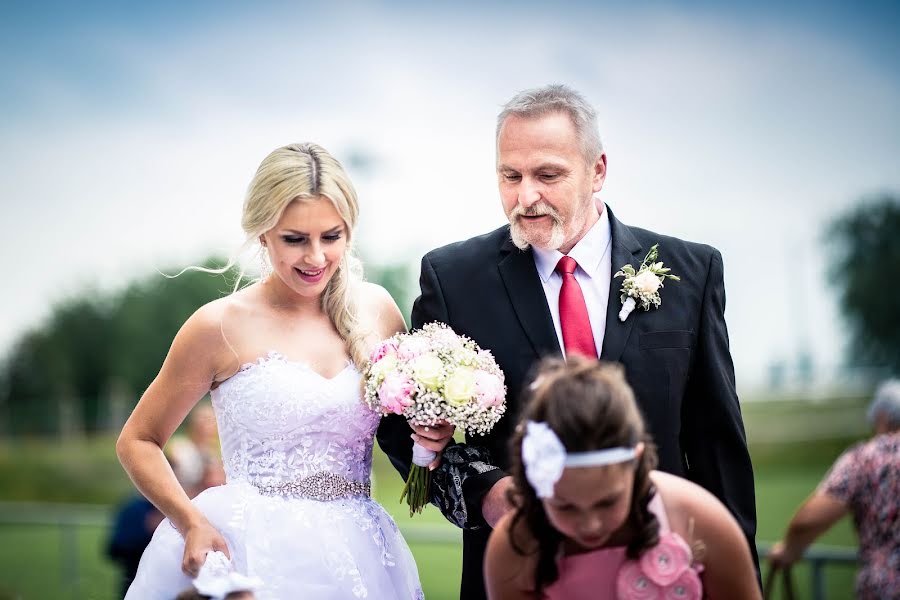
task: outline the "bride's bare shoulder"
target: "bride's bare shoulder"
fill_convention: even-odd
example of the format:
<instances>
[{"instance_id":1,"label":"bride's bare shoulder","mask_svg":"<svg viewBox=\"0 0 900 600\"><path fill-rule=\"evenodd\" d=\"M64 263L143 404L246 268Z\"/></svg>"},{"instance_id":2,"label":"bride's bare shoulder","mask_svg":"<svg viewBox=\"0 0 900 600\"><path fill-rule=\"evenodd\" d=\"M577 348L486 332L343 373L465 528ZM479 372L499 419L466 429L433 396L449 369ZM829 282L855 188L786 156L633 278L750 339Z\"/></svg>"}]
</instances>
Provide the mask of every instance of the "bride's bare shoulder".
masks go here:
<instances>
[{"instance_id":1,"label":"bride's bare shoulder","mask_svg":"<svg viewBox=\"0 0 900 600\"><path fill-rule=\"evenodd\" d=\"M202 306L192 315L191 320L196 322L200 327L212 327L218 330L225 323L231 323L242 318L258 314L259 306L259 301L255 292L248 289L242 289L235 292L209 302Z\"/></svg>"},{"instance_id":2,"label":"bride's bare shoulder","mask_svg":"<svg viewBox=\"0 0 900 600\"><path fill-rule=\"evenodd\" d=\"M380 285L370 282L360 282L357 296L357 300L361 317L376 333L380 339L388 338L398 332L406 330L406 325L402 314L394 299L386 289Z\"/></svg>"},{"instance_id":3,"label":"bride's bare shoulder","mask_svg":"<svg viewBox=\"0 0 900 600\"><path fill-rule=\"evenodd\" d=\"M264 311L257 292L249 287L211 301L197 309L184 325L183 330L193 338L201 340L204 345L217 356L221 356L223 365L222 370L230 372L235 352L234 347L257 330Z\"/></svg>"}]
</instances>

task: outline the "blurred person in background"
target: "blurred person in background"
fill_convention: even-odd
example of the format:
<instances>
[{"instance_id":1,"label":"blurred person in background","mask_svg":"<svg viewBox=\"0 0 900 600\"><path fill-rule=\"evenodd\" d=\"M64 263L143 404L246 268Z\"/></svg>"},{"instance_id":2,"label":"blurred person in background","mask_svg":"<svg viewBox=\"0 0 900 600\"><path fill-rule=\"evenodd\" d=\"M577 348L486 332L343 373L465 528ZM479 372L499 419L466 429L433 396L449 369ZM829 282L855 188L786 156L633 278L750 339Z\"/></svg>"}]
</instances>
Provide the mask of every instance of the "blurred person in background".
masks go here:
<instances>
[{"instance_id":1,"label":"blurred person in background","mask_svg":"<svg viewBox=\"0 0 900 600\"><path fill-rule=\"evenodd\" d=\"M814 492L801 506L788 525L784 539L775 544L768 558L773 568L785 568L800 560L808 546L848 513L852 514L854 525L859 537L859 571L856 582L856 596L861 599L900 599L900 379L892 379L879 386L868 411L868 418L874 432L873 437L850 448L840 456Z\"/></svg>"},{"instance_id":2,"label":"blurred person in background","mask_svg":"<svg viewBox=\"0 0 900 600\"><path fill-rule=\"evenodd\" d=\"M211 405L204 402L192 411L188 421L187 436L173 436L166 446L165 453L179 481L191 499L207 488L223 484L226 479L220 456L218 434L214 411Z\"/></svg>"},{"instance_id":3,"label":"blurred person in background","mask_svg":"<svg viewBox=\"0 0 900 600\"><path fill-rule=\"evenodd\" d=\"M136 494L121 504L117 511L106 549L106 555L120 567L119 597L124 597L134 578L142 555L150 541L155 530L163 519L162 513L148 500L140 494Z\"/></svg>"},{"instance_id":4,"label":"blurred person in background","mask_svg":"<svg viewBox=\"0 0 900 600\"><path fill-rule=\"evenodd\" d=\"M197 406L190 414L186 436L174 436L166 447L165 455L185 493L192 498L207 488L225 484L225 475L218 449L218 438L215 417L211 404L205 403ZM136 494L123 503L117 511L106 551L107 556L121 567L120 590L123 598L134 578L142 555L150 541L156 528L163 519L162 513L148 500L140 494Z\"/></svg>"}]
</instances>

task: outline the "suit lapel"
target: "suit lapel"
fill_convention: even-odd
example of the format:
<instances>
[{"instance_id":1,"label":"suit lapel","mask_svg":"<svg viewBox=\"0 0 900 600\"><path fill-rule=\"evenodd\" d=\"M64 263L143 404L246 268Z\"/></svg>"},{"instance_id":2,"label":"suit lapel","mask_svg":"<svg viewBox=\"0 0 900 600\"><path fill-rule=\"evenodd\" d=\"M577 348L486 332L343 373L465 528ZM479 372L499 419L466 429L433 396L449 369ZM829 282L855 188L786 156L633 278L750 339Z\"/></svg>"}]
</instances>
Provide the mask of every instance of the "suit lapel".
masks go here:
<instances>
[{"instance_id":1,"label":"suit lapel","mask_svg":"<svg viewBox=\"0 0 900 600\"><path fill-rule=\"evenodd\" d=\"M530 251L520 251L508 238L501 249L501 254L505 254L498 264L498 270L505 286L511 303L521 325L531 343L536 355L540 357L551 354L561 354L550 311L547 305L546 297Z\"/></svg>"},{"instance_id":2,"label":"suit lapel","mask_svg":"<svg viewBox=\"0 0 900 600\"><path fill-rule=\"evenodd\" d=\"M643 248L627 227L617 220L610 209L606 206L610 222L612 242L611 265L611 277L603 345L600 358L607 361L618 361L622 355L635 320L633 315L624 322L619 321L618 314L621 307L620 294L622 279L612 277L623 265L631 263L636 269L643 258L641 254Z\"/></svg>"}]
</instances>

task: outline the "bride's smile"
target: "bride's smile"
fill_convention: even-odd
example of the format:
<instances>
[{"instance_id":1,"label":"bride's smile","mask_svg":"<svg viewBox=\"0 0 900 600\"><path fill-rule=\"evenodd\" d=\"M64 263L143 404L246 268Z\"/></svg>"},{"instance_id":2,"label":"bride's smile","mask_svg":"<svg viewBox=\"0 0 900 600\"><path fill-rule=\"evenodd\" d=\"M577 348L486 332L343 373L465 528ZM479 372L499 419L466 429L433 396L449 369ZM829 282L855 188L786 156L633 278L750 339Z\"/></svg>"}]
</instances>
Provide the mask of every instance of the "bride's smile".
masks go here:
<instances>
[{"instance_id":1,"label":"bride's smile","mask_svg":"<svg viewBox=\"0 0 900 600\"><path fill-rule=\"evenodd\" d=\"M313 200L305 199L292 201L285 209L277 224L261 237L273 269L269 281L280 287L286 287L296 294L306 297L316 297L322 293L340 264L347 247L346 225L331 199L321 195Z\"/></svg>"}]
</instances>

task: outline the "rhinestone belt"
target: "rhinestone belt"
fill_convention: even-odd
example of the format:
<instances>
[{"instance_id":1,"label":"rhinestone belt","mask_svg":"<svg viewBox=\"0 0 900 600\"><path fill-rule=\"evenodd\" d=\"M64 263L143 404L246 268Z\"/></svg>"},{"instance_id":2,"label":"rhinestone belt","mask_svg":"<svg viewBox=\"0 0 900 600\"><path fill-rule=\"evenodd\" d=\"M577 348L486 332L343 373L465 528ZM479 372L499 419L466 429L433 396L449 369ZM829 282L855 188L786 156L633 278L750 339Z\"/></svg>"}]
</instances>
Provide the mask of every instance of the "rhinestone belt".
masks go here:
<instances>
[{"instance_id":1,"label":"rhinestone belt","mask_svg":"<svg viewBox=\"0 0 900 600\"><path fill-rule=\"evenodd\" d=\"M343 498L363 496L369 497L371 493L371 483L351 480L330 472L321 471L299 480L286 482L274 485L265 485L253 484L261 494L268 496L277 496L294 497L324 501L330 501Z\"/></svg>"}]
</instances>

